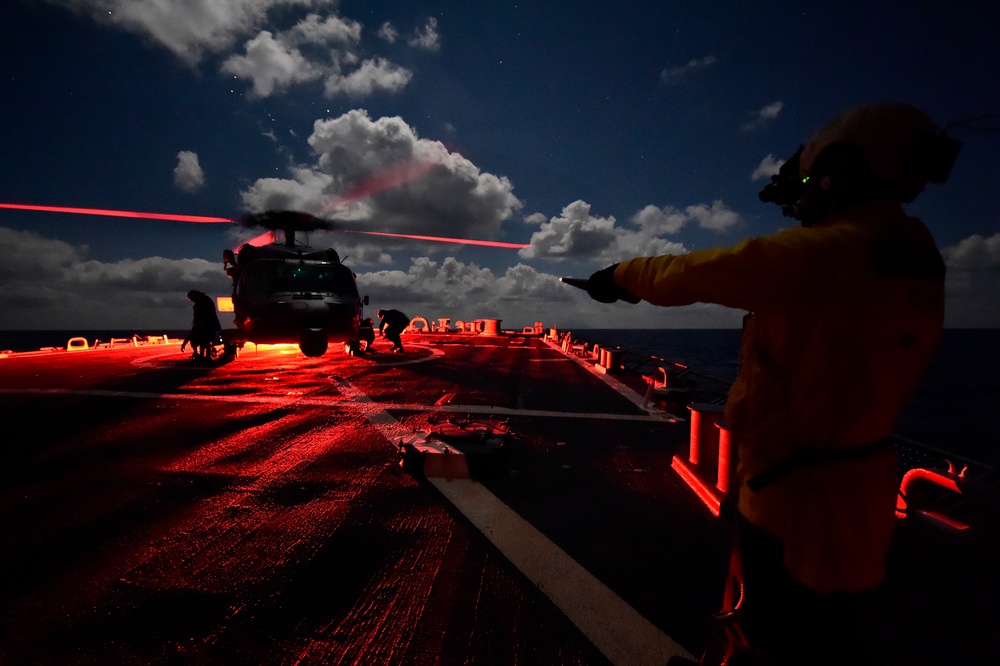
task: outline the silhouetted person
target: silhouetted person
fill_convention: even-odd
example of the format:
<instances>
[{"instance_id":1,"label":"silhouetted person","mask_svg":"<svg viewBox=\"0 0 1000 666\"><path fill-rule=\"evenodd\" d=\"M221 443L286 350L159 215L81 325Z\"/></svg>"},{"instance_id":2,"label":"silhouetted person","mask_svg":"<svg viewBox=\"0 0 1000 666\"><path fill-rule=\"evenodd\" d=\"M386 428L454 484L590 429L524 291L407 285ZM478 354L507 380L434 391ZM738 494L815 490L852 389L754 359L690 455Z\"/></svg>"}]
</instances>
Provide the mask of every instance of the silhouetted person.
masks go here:
<instances>
[{"instance_id":1,"label":"silhouetted person","mask_svg":"<svg viewBox=\"0 0 1000 666\"><path fill-rule=\"evenodd\" d=\"M601 302L643 299L655 305L676 306L705 302L746 310L739 371L725 405L725 420L738 451L737 536L729 584L743 593L718 654L707 654L702 663L717 665L726 654L742 654L741 664L869 664L859 620L885 576L885 561L893 526L898 483L894 450L889 438L900 411L914 391L940 338L943 322L945 265L927 228L917 219L906 215L901 204L912 201L928 182L944 182L961 144L941 133L920 109L889 102L865 106L837 117L793 155L760 194L763 201L776 203L803 225L725 248L627 260L592 274L587 292Z\"/></svg>"},{"instance_id":2,"label":"silhouetted person","mask_svg":"<svg viewBox=\"0 0 1000 666\"><path fill-rule=\"evenodd\" d=\"M410 319L403 313L397 310L390 309L388 310L378 310L377 315L381 320L380 327L380 331L381 335L392 342L393 346L389 351L396 352L402 352L404 351L400 336L403 330L409 325Z\"/></svg>"},{"instance_id":3,"label":"silhouetted person","mask_svg":"<svg viewBox=\"0 0 1000 666\"><path fill-rule=\"evenodd\" d=\"M187 297L193 304L193 317L191 329L181 346L183 352L188 342L192 345L195 359L210 359L213 342L221 329L213 300L204 293L196 290L192 290L187 293Z\"/></svg>"},{"instance_id":4,"label":"silhouetted person","mask_svg":"<svg viewBox=\"0 0 1000 666\"><path fill-rule=\"evenodd\" d=\"M234 295L239 277L243 267L238 263L237 258L233 250L229 249L223 249L223 262L227 275L231 278Z\"/></svg>"},{"instance_id":5,"label":"silhouetted person","mask_svg":"<svg viewBox=\"0 0 1000 666\"><path fill-rule=\"evenodd\" d=\"M374 321L370 318L366 318L359 329L359 342L365 343L364 344L363 350L368 351L374 342L375 338L374 329Z\"/></svg>"}]
</instances>

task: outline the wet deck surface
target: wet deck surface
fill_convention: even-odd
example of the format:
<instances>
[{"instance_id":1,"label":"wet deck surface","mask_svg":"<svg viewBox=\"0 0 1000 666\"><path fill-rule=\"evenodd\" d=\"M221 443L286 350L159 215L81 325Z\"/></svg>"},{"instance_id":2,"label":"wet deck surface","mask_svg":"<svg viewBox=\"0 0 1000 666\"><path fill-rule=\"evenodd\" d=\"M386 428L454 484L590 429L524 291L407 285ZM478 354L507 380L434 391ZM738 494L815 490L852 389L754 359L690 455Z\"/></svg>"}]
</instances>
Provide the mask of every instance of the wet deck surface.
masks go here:
<instances>
[{"instance_id":1,"label":"wet deck surface","mask_svg":"<svg viewBox=\"0 0 1000 666\"><path fill-rule=\"evenodd\" d=\"M698 653L706 640L706 616L718 608L728 555L730 526L711 516L670 470L670 459L687 445L688 423L649 415L587 367L536 338L411 335L406 354L353 358L334 352L311 360L292 350L247 348L236 363L196 366L175 345L19 356L0 360L0 417L5 463L0 470L0 567L0 663L626 664L665 663L671 654ZM996 654L992 636L999 614L970 605L996 599L997 577L982 566L981 543L970 550L920 528L901 529L892 588L883 599L885 651L913 663L939 663L940 657ZM480 419L505 418L514 434L501 472L473 481L418 478L400 468L394 442L427 431L431 419L468 413ZM624 605L593 605L606 592ZM942 562L963 565L962 571L940 574ZM583 598L556 589L567 579Z\"/></svg>"}]
</instances>

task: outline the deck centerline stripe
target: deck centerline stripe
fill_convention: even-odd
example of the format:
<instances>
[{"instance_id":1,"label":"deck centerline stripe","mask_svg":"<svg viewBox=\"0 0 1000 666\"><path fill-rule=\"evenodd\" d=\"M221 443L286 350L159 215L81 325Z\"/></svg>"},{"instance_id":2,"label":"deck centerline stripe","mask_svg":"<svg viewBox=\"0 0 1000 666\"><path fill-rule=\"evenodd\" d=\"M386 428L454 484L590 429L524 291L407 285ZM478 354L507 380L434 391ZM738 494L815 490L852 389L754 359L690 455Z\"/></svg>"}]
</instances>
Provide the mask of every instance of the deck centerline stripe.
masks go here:
<instances>
[{"instance_id":1,"label":"deck centerline stripe","mask_svg":"<svg viewBox=\"0 0 1000 666\"><path fill-rule=\"evenodd\" d=\"M71 395L97 397L237 403L320 406L346 405L359 400L355 397L349 396L311 397L299 395L262 396L258 395L220 395L99 390L95 389L22 389L0 388L0 394ZM429 412L438 411L511 417L529 417L651 422L662 423L670 420L664 416L605 413L572 412L549 410L518 409L487 405L445 405L414 403L380 403L370 399L366 400L383 410L418 412Z\"/></svg>"},{"instance_id":2,"label":"deck centerline stripe","mask_svg":"<svg viewBox=\"0 0 1000 666\"><path fill-rule=\"evenodd\" d=\"M440 492L551 601L566 615L595 646L616 666L659 666L673 656L692 657L687 651L643 616L532 525L482 485L469 479L447 479L426 477ZM340 388L357 403L370 405L365 417L392 443L405 437L406 428L347 380L339 379ZM418 434L411 434L410 438L423 438Z\"/></svg>"}]
</instances>

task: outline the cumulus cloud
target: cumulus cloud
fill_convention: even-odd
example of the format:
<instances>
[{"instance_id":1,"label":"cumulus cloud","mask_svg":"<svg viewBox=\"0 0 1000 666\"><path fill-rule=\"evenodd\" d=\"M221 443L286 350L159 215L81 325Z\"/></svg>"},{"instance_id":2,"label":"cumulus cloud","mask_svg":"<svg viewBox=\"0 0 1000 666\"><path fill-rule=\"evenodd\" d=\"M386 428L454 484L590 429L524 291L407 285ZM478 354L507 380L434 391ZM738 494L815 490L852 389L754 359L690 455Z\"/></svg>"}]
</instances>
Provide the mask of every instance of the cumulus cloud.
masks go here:
<instances>
[{"instance_id":1,"label":"cumulus cloud","mask_svg":"<svg viewBox=\"0 0 1000 666\"><path fill-rule=\"evenodd\" d=\"M946 325L954 327L1000 327L1000 309L996 306L1000 298L1000 232L988 237L973 235L952 246L943 248L942 253L947 266L946 282L947 298Z\"/></svg>"},{"instance_id":2,"label":"cumulus cloud","mask_svg":"<svg viewBox=\"0 0 1000 666\"><path fill-rule=\"evenodd\" d=\"M184 329L190 324L191 308L184 294L195 288L215 296L229 293L229 281L217 263L201 259L172 260L159 257L106 262L89 259L87 246L75 246L32 233L0 227L0 252L7 259L0 264L0 308L5 314L5 326L11 329L70 329L77 331L104 329ZM583 293L559 282L557 277L520 262L499 272L450 257L439 261L423 256L412 259L405 270L380 270L358 273L358 289L371 297L371 308L398 307L414 317L463 319L494 318L503 320L505 327L518 329L538 321L563 327L694 327L739 325L739 316L716 306L692 306L685 308L657 308L645 304L627 307L595 303Z\"/></svg>"},{"instance_id":3,"label":"cumulus cloud","mask_svg":"<svg viewBox=\"0 0 1000 666\"><path fill-rule=\"evenodd\" d=\"M226 293L228 278L220 271L217 263L201 259L169 259L158 257L102 262L87 258L90 250L85 246L75 246L32 233L0 227L0 254L6 258L0 267L0 311L5 312L5 326L14 329L59 329L71 326L79 329L142 328L185 329L190 323L190 304L184 295L191 289L220 294Z\"/></svg>"},{"instance_id":4,"label":"cumulus cloud","mask_svg":"<svg viewBox=\"0 0 1000 666\"><path fill-rule=\"evenodd\" d=\"M359 289L370 296L373 307L399 307L411 317L423 316L429 320L445 317L466 321L482 318L501 319L505 328L518 330L537 321L566 328L671 327L675 328L738 327L743 313L718 306L701 304L677 308L659 308L645 303L635 306L599 304L580 291L560 282L558 277L522 263L507 268L501 273L451 258L438 262L425 257L412 259L408 269L378 271L358 274Z\"/></svg>"},{"instance_id":5,"label":"cumulus cloud","mask_svg":"<svg viewBox=\"0 0 1000 666\"><path fill-rule=\"evenodd\" d=\"M636 228L632 229L617 225L614 216L602 217L593 215L589 203L578 200L565 207L560 215L547 220L536 213L524 220L540 227L531 237L530 246L519 251L521 257L527 259L545 258L555 260L580 259L601 263L612 263L631 256L644 256L670 253L675 254L687 252L682 243L666 240L660 236L675 233L688 224L696 224L702 228L718 231L726 231L741 221L739 215L725 206L723 202L717 200L710 205L701 204L690 206L683 210L667 207L647 206L632 216L630 221Z\"/></svg>"},{"instance_id":6,"label":"cumulus cloud","mask_svg":"<svg viewBox=\"0 0 1000 666\"><path fill-rule=\"evenodd\" d=\"M429 17L423 28L415 31L408 41L409 45L414 47L437 52L440 48L440 37L437 28L437 19L433 17Z\"/></svg>"},{"instance_id":7,"label":"cumulus cloud","mask_svg":"<svg viewBox=\"0 0 1000 666\"><path fill-rule=\"evenodd\" d=\"M282 92L293 84L320 78L323 74L323 70L309 62L298 49L289 47L274 38L270 32L264 31L246 43L246 54L231 57L222 64L222 71L252 82L252 95L259 98L267 97L276 92Z\"/></svg>"},{"instance_id":8,"label":"cumulus cloud","mask_svg":"<svg viewBox=\"0 0 1000 666\"><path fill-rule=\"evenodd\" d=\"M177 156L178 162L173 172L175 186L182 191L190 193L195 192L202 188L205 183L204 173L200 165L197 153L190 151L180 151Z\"/></svg>"},{"instance_id":9,"label":"cumulus cloud","mask_svg":"<svg viewBox=\"0 0 1000 666\"><path fill-rule=\"evenodd\" d=\"M359 22L337 16L331 16L324 18L317 14L311 14L281 36L290 43L301 44L315 44L325 46L334 46L341 45L350 47L355 45L360 41L362 26Z\"/></svg>"},{"instance_id":10,"label":"cumulus cloud","mask_svg":"<svg viewBox=\"0 0 1000 666\"><path fill-rule=\"evenodd\" d=\"M422 138L400 117L371 118L365 110L356 109L336 118L317 120L308 141L314 155L314 164L294 166L287 178L262 178L242 192L243 203L251 210L290 208L336 217L342 226L351 229L410 234L490 239L500 236L503 223L520 210L522 203L513 193L513 185L507 178L483 172L462 155L450 151L440 142Z\"/></svg>"},{"instance_id":11,"label":"cumulus cloud","mask_svg":"<svg viewBox=\"0 0 1000 666\"><path fill-rule=\"evenodd\" d=\"M772 175L777 175L781 167L786 161L777 159L772 154L768 154L755 169L751 175L751 180L756 181L769 179Z\"/></svg>"},{"instance_id":12,"label":"cumulus cloud","mask_svg":"<svg viewBox=\"0 0 1000 666\"><path fill-rule=\"evenodd\" d=\"M397 92L405 87L412 77L412 71L379 57L363 61L359 68L345 75L336 68L325 78L324 93L326 97L330 98L342 95L355 99L366 97L377 91L392 92Z\"/></svg>"},{"instance_id":13,"label":"cumulus cloud","mask_svg":"<svg viewBox=\"0 0 1000 666\"><path fill-rule=\"evenodd\" d=\"M391 44L395 43L399 36L399 32L391 23L387 21L380 27L377 34L379 38Z\"/></svg>"},{"instance_id":14,"label":"cumulus cloud","mask_svg":"<svg viewBox=\"0 0 1000 666\"><path fill-rule=\"evenodd\" d=\"M1000 232L989 237L984 237L977 234L960 241L957 245L946 248L942 251L949 269L961 272L1000 274Z\"/></svg>"},{"instance_id":15,"label":"cumulus cloud","mask_svg":"<svg viewBox=\"0 0 1000 666\"><path fill-rule=\"evenodd\" d=\"M704 69L716 63L717 60L715 56L710 55L699 59L692 59L685 63L679 65L669 64L662 70L660 77L661 82L668 85L676 85L682 81L694 72Z\"/></svg>"},{"instance_id":16,"label":"cumulus cloud","mask_svg":"<svg viewBox=\"0 0 1000 666\"><path fill-rule=\"evenodd\" d=\"M182 11L165 0L49 0L92 16L97 20L143 35L194 67L210 54L223 56L220 71L251 83L251 97L262 98L286 92L294 85L323 80L326 97L343 95L355 100L378 92L398 92L408 84L412 76L410 71L381 57L363 58L360 52L362 23L330 13L323 14L312 11L288 29L279 30L269 24L271 15L286 15L275 10L336 10L337 0L187 0ZM439 43L436 19L431 18L411 39L411 44L436 51ZM379 31L383 39L394 41L396 33L389 23ZM242 53L230 52L242 39Z\"/></svg>"},{"instance_id":17,"label":"cumulus cloud","mask_svg":"<svg viewBox=\"0 0 1000 666\"><path fill-rule=\"evenodd\" d=\"M144 36L168 49L181 60L193 65L199 63L207 53L220 53L228 49L242 37L253 33L266 23L269 12L276 9L294 7L316 8L336 6L337 0L185 0L182 11L173 3L160 0L51 0L49 1L89 15L95 19Z\"/></svg>"},{"instance_id":18,"label":"cumulus cloud","mask_svg":"<svg viewBox=\"0 0 1000 666\"><path fill-rule=\"evenodd\" d=\"M742 126L743 131L750 131L758 128L777 118L783 107L783 101L776 101L755 112L753 118Z\"/></svg>"}]
</instances>

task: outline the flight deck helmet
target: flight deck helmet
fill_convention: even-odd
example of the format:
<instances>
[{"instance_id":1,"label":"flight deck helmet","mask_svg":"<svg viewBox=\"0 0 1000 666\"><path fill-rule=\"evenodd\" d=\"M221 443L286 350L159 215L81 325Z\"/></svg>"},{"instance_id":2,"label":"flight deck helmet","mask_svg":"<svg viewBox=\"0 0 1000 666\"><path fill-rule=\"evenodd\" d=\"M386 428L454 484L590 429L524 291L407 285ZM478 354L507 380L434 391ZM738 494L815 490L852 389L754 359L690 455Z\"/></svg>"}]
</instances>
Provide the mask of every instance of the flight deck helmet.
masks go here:
<instances>
[{"instance_id":1,"label":"flight deck helmet","mask_svg":"<svg viewBox=\"0 0 1000 666\"><path fill-rule=\"evenodd\" d=\"M882 102L851 109L826 124L785 163L760 194L761 201L778 203L785 214L796 218L808 225L814 223L828 211L865 199L889 197L905 202L913 201L928 182L945 183L962 143L946 136L921 110L908 104L896 102Z\"/></svg>"}]
</instances>

